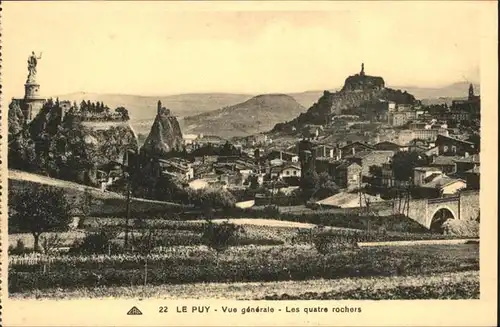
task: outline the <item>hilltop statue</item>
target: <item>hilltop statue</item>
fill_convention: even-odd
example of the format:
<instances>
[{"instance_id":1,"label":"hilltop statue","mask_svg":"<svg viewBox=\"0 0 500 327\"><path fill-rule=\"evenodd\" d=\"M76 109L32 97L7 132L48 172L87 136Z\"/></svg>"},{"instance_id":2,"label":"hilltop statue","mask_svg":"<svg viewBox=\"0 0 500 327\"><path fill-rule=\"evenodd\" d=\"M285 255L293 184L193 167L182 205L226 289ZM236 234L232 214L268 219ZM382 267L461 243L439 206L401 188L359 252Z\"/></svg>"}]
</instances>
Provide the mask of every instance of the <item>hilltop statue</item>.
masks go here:
<instances>
[{"instance_id":1,"label":"hilltop statue","mask_svg":"<svg viewBox=\"0 0 500 327\"><path fill-rule=\"evenodd\" d=\"M29 71L27 83L31 83L35 82L36 79L37 69L38 60L42 58L42 54L41 52L39 57L36 56L34 50L31 55L28 59L28 71Z\"/></svg>"}]
</instances>

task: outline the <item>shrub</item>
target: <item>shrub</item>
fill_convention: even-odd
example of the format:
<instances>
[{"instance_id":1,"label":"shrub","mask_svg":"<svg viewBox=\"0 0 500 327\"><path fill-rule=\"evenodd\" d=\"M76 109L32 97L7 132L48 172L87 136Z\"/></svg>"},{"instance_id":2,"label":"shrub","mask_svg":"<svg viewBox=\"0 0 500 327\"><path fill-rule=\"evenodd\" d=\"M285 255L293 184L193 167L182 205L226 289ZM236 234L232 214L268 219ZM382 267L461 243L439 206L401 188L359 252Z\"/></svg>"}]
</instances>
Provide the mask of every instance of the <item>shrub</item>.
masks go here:
<instances>
[{"instance_id":1,"label":"shrub","mask_svg":"<svg viewBox=\"0 0 500 327\"><path fill-rule=\"evenodd\" d=\"M85 238L80 241L76 241L72 248L70 249L70 253L85 254L103 254L111 252L111 251L116 252L120 249L117 244L111 241L116 238L118 234L118 232L107 229L103 229L98 232L94 232L87 234Z\"/></svg>"},{"instance_id":2,"label":"shrub","mask_svg":"<svg viewBox=\"0 0 500 327\"><path fill-rule=\"evenodd\" d=\"M347 235L349 234L333 234L321 233L313 236L313 243L318 253L325 255L333 252L346 250L351 249L356 249L358 248L357 244L358 240L355 234Z\"/></svg>"},{"instance_id":3,"label":"shrub","mask_svg":"<svg viewBox=\"0 0 500 327\"><path fill-rule=\"evenodd\" d=\"M63 240L57 233L55 233L48 236L42 236L41 239L41 246L45 254L48 254L63 246L64 242L64 238Z\"/></svg>"},{"instance_id":4,"label":"shrub","mask_svg":"<svg viewBox=\"0 0 500 327\"><path fill-rule=\"evenodd\" d=\"M227 249L231 245L235 245L238 239L238 232L242 230L241 227L227 221L219 224L215 224L210 220L208 220L203 233L202 238L205 244L217 252L221 252Z\"/></svg>"},{"instance_id":5,"label":"shrub","mask_svg":"<svg viewBox=\"0 0 500 327\"><path fill-rule=\"evenodd\" d=\"M447 219L443 224L443 231L445 235L449 235L467 237L479 237L479 222L476 220L467 220Z\"/></svg>"},{"instance_id":6,"label":"shrub","mask_svg":"<svg viewBox=\"0 0 500 327\"><path fill-rule=\"evenodd\" d=\"M8 251L9 254L16 255L24 254L30 252L31 252L31 250L25 247L24 241L22 239L18 239L14 248L11 244L11 246L9 246Z\"/></svg>"}]
</instances>

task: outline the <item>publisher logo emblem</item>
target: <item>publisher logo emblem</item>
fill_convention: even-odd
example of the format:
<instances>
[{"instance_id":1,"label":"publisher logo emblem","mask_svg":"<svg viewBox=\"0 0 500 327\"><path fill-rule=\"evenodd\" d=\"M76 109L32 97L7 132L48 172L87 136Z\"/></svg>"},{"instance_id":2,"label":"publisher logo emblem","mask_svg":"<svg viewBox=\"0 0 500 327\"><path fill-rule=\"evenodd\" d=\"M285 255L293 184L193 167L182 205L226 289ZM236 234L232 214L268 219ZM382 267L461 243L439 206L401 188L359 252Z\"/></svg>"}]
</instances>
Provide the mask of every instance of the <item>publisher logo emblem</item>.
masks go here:
<instances>
[{"instance_id":1,"label":"publisher logo emblem","mask_svg":"<svg viewBox=\"0 0 500 327\"><path fill-rule=\"evenodd\" d=\"M142 315L143 313L135 306L133 306L127 313L127 315Z\"/></svg>"}]
</instances>

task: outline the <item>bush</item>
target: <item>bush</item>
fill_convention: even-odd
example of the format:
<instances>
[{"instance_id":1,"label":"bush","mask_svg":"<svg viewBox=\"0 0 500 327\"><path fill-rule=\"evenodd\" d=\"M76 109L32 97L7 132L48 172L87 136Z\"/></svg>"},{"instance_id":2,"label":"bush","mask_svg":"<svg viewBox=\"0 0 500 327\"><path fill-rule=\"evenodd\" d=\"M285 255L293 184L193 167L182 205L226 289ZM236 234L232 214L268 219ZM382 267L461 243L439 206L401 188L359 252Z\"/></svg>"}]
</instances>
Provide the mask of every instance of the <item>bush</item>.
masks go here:
<instances>
[{"instance_id":1,"label":"bush","mask_svg":"<svg viewBox=\"0 0 500 327\"><path fill-rule=\"evenodd\" d=\"M335 253L337 251L341 251L351 249L357 249L357 237L355 237L355 234L348 235L344 234L333 234L321 233L313 236L313 243L318 253L323 254Z\"/></svg>"},{"instance_id":2,"label":"bush","mask_svg":"<svg viewBox=\"0 0 500 327\"><path fill-rule=\"evenodd\" d=\"M216 224L209 220L205 226L205 229L203 233L202 238L205 244L216 251L221 252L225 250L230 246L236 244L238 239L238 232L243 230L241 227L229 222L225 222L218 224Z\"/></svg>"},{"instance_id":3,"label":"bush","mask_svg":"<svg viewBox=\"0 0 500 327\"><path fill-rule=\"evenodd\" d=\"M473 238L479 237L479 222L476 220L467 220L447 219L443 224L443 231L445 235L457 236L468 237L475 237Z\"/></svg>"},{"instance_id":4,"label":"bush","mask_svg":"<svg viewBox=\"0 0 500 327\"><path fill-rule=\"evenodd\" d=\"M25 247L25 245L22 239L18 239L16 243L16 245L14 248L11 244L8 249L8 253L12 255L19 255L31 252L31 250Z\"/></svg>"},{"instance_id":5,"label":"bush","mask_svg":"<svg viewBox=\"0 0 500 327\"><path fill-rule=\"evenodd\" d=\"M107 229L103 229L98 232L93 232L88 234L84 239L80 241L76 241L72 248L70 249L70 253L77 254L103 254L111 252L117 252L122 249L116 244L111 241L118 236L118 232Z\"/></svg>"},{"instance_id":6,"label":"bush","mask_svg":"<svg viewBox=\"0 0 500 327\"><path fill-rule=\"evenodd\" d=\"M55 233L48 236L42 236L41 239L41 246L43 250L43 253L48 254L53 252L64 245L64 239L63 239L57 234Z\"/></svg>"}]
</instances>

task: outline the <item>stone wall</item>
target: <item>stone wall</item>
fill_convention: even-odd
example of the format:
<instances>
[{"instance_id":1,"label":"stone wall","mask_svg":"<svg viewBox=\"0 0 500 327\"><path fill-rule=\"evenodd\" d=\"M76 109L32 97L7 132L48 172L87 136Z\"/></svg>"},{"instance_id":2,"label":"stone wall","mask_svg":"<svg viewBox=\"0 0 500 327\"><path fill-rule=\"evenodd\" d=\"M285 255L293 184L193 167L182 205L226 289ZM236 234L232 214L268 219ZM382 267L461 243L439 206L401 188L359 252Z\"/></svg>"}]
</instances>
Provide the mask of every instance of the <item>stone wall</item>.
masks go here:
<instances>
[{"instance_id":1,"label":"stone wall","mask_svg":"<svg viewBox=\"0 0 500 327\"><path fill-rule=\"evenodd\" d=\"M460 210L460 219L465 220L476 219L479 214L480 208L480 202L479 191L473 190L475 191L465 191L461 193Z\"/></svg>"}]
</instances>

